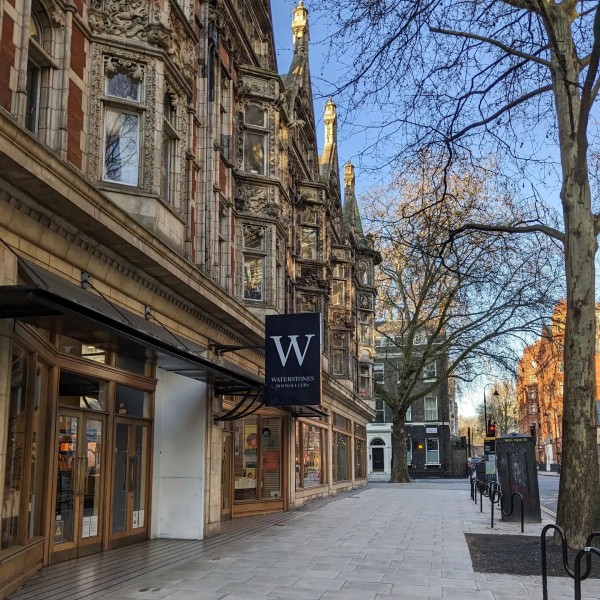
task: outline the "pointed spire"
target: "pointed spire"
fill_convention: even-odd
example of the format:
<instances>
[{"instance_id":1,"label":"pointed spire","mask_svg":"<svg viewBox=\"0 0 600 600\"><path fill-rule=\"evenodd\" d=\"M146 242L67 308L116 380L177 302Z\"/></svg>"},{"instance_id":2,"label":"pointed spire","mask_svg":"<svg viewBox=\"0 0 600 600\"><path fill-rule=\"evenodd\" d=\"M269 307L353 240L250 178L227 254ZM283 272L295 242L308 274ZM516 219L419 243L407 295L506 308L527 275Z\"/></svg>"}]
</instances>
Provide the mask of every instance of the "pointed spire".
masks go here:
<instances>
[{"instance_id":1,"label":"pointed spire","mask_svg":"<svg viewBox=\"0 0 600 600\"><path fill-rule=\"evenodd\" d=\"M293 36L293 43L295 48L304 41L308 42L309 37L308 20L308 11L304 6L302 0L299 0L298 6L294 9L293 14L292 28Z\"/></svg>"},{"instance_id":2,"label":"pointed spire","mask_svg":"<svg viewBox=\"0 0 600 600\"><path fill-rule=\"evenodd\" d=\"M360 238L364 238L364 233L358 205L355 194L355 168L349 160L344 167L344 185L345 191L344 195L343 218L344 225L347 232L354 231Z\"/></svg>"},{"instance_id":3,"label":"pointed spire","mask_svg":"<svg viewBox=\"0 0 600 600\"><path fill-rule=\"evenodd\" d=\"M337 117L336 106L331 98L331 96L325 106L324 114L325 136L325 145L333 144L337 142Z\"/></svg>"}]
</instances>

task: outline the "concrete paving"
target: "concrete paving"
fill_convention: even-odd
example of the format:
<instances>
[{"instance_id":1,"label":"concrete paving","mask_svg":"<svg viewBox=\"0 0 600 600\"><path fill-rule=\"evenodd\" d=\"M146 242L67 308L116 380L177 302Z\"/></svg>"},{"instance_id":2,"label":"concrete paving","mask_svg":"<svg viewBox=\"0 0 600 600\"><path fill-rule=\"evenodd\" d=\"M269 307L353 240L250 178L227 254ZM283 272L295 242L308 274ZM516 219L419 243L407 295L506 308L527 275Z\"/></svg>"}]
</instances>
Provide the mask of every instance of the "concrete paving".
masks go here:
<instances>
[{"instance_id":1,"label":"concrete paving","mask_svg":"<svg viewBox=\"0 0 600 600\"><path fill-rule=\"evenodd\" d=\"M316 504L294 512L285 522L270 526L251 537L219 547L200 558L174 568L161 570L135 583L99 597L105 600L291 600L417 600L436 599L501 600L542 599L541 576L519 576L477 573L473 570L464 533L520 534L520 523L497 522L491 530L489 500L484 499L484 513L470 499L469 483L465 480L441 481L405 484L376 484L339 497L330 502ZM573 580L566 578L549 578L549 599L574 599ZM582 587L582 599L600 600L600 580L587 580ZM545 515L543 524L525 524L525 534L539 537L542 527L551 521Z\"/></svg>"}]
</instances>

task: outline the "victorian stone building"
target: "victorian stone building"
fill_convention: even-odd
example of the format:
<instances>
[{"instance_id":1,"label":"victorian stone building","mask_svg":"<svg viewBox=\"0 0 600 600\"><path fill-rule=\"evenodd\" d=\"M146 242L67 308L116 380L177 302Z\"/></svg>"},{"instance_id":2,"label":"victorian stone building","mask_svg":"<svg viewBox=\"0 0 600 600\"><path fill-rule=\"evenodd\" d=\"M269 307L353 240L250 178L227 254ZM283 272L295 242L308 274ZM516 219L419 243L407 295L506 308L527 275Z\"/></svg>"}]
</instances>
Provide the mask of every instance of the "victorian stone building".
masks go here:
<instances>
[{"instance_id":1,"label":"victorian stone building","mask_svg":"<svg viewBox=\"0 0 600 600\"><path fill-rule=\"evenodd\" d=\"M246 514L292 509L309 500L367 483L366 425L372 418L374 267L379 258L359 223L352 164L346 164L341 185L336 145L336 106L330 100L325 107L325 145L318 154L309 69L307 11L300 1L292 21L294 57L286 77L277 73L269 0L147 1L89 0L5 0L0 3L0 473L1 487L0 588L6 595L42 565L113 548L152 537L199 538L218 532L222 520ZM295 312L321 312L323 325L323 386L321 406L264 407L264 316Z\"/></svg>"}]
</instances>

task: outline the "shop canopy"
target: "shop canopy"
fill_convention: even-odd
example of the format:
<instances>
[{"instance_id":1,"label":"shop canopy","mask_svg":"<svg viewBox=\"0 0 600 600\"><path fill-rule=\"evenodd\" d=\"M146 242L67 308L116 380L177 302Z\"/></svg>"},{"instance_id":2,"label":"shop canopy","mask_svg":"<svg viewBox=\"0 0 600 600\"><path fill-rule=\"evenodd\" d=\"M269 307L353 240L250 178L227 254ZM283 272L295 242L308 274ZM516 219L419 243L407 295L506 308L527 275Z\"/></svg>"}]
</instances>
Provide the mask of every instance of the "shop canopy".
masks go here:
<instances>
[{"instance_id":1,"label":"shop canopy","mask_svg":"<svg viewBox=\"0 0 600 600\"><path fill-rule=\"evenodd\" d=\"M153 360L158 368L201 381L214 386L216 395L228 395L251 399L260 406L264 401L264 379L242 369L227 360L216 362L207 357L208 349L173 332L154 317L148 308L145 318L116 305L96 289L80 287L23 259L18 258L20 274L27 283L11 286L0 286L0 318L11 318L56 333L68 336L87 344L141 360ZM326 414L319 410L306 407L287 407L294 416L322 416ZM228 417L234 419L244 415L236 412Z\"/></svg>"}]
</instances>

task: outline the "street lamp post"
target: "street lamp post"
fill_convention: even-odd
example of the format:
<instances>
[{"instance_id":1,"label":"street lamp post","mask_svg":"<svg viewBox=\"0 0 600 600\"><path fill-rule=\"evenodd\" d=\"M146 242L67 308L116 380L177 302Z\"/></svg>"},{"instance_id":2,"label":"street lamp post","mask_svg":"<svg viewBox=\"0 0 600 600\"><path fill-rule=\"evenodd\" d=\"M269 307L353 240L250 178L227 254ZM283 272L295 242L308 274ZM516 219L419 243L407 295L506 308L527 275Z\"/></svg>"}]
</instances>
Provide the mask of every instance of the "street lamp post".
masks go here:
<instances>
[{"instance_id":1,"label":"street lamp post","mask_svg":"<svg viewBox=\"0 0 600 600\"><path fill-rule=\"evenodd\" d=\"M493 385L497 385L494 383L489 383L484 386L483 406L484 408L484 422L485 434L487 438L489 434L489 428L487 416L487 412L486 391L487 387ZM493 393L493 396L500 396L496 388Z\"/></svg>"}]
</instances>

